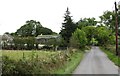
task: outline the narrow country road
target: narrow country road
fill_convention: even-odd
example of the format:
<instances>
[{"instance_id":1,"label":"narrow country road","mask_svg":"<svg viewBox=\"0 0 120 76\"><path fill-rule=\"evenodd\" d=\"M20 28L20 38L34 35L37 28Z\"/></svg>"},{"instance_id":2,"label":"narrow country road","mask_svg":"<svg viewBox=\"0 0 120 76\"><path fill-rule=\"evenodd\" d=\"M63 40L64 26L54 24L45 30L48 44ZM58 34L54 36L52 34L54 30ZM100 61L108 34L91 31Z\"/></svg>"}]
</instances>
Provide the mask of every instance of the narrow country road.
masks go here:
<instances>
[{"instance_id":1,"label":"narrow country road","mask_svg":"<svg viewBox=\"0 0 120 76\"><path fill-rule=\"evenodd\" d=\"M108 59L106 54L99 49L99 47L92 47L91 51L87 53L86 54L82 61L81 62L73 73L74 74L118 74L118 67L114 65L115 64Z\"/></svg>"}]
</instances>

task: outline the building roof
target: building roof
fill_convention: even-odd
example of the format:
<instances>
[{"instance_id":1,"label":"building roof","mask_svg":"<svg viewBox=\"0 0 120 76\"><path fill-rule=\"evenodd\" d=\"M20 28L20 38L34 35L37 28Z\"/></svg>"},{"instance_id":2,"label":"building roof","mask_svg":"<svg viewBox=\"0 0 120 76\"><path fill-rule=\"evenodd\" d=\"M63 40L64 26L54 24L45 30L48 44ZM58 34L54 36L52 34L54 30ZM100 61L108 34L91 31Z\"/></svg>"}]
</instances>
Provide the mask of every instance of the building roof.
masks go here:
<instances>
[{"instance_id":1,"label":"building roof","mask_svg":"<svg viewBox=\"0 0 120 76\"><path fill-rule=\"evenodd\" d=\"M61 36L59 35L39 35L35 38L38 39L46 39L55 38L59 38Z\"/></svg>"},{"instance_id":2,"label":"building roof","mask_svg":"<svg viewBox=\"0 0 120 76\"><path fill-rule=\"evenodd\" d=\"M3 34L5 35L0 35L0 38L3 40L8 40L12 41L14 37L8 34Z\"/></svg>"}]
</instances>

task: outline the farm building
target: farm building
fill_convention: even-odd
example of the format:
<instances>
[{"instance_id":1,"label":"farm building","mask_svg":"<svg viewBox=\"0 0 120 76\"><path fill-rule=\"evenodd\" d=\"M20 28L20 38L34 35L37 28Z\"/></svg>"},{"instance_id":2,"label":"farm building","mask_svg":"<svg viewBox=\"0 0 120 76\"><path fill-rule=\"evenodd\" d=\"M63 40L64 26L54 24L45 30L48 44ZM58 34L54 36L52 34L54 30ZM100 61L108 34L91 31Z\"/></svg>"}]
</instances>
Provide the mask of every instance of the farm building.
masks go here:
<instances>
[{"instance_id":1,"label":"farm building","mask_svg":"<svg viewBox=\"0 0 120 76\"><path fill-rule=\"evenodd\" d=\"M52 39L59 40L60 39L60 35L38 35L36 38L37 42L41 44L45 44L46 43L50 40Z\"/></svg>"},{"instance_id":2,"label":"farm building","mask_svg":"<svg viewBox=\"0 0 120 76\"><path fill-rule=\"evenodd\" d=\"M48 48L51 47L52 49L56 47L56 45L59 41L60 39L60 35L39 35L36 37L14 37L8 34L3 34L5 35L0 35L0 42L1 44L0 45L2 49L20 49L18 50L23 49L40 49L44 47L44 48Z\"/></svg>"},{"instance_id":3,"label":"farm building","mask_svg":"<svg viewBox=\"0 0 120 76\"><path fill-rule=\"evenodd\" d=\"M55 46L59 41L61 37L59 36L61 35L39 35L36 37L36 41L38 44L38 48L41 48L47 45L47 46L51 47L49 46L53 47L54 45L56 49L58 47Z\"/></svg>"},{"instance_id":4,"label":"farm building","mask_svg":"<svg viewBox=\"0 0 120 76\"><path fill-rule=\"evenodd\" d=\"M5 48L7 47L5 46L9 46L14 45L13 41L14 37L8 34L2 34L4 35L0 35L0 42L2 47Z\"/></svg>"}]
</instances>

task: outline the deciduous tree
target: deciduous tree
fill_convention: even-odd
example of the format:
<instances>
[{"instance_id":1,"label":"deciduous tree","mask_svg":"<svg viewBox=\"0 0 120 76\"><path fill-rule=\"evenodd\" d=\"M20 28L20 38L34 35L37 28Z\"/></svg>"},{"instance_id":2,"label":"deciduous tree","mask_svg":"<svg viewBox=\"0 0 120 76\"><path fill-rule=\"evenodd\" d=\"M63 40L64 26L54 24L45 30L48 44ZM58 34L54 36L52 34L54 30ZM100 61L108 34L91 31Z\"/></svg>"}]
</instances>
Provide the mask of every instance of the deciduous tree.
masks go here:
<instances>
[{"instance_id":1,"label":"deciduous tree","mask_svg":"<svg viewBox=\"0 0 120 76\"><path fill-rule=\"evenodd\" d=\"M39 21L31 20L30 21L26 21L26 23L17 30L16 33L18 36L26 37L31 36L36 36L41 34L45 35L49 35L53 33L52 30L42 26Z\"/></svg>"},{"instance_id":2,"label":"deciduous tree","mask_svg":"<svg viewBox=\"0 0 120 76\"><path fill-rule=\"evenodd\" d=\"M85 32L79 29L76 29L74 33L72 34L71 41L70 42L72 47L82 48L85 47L86 43L87 45L87 40Z\"/></svg>"}]
</instances>

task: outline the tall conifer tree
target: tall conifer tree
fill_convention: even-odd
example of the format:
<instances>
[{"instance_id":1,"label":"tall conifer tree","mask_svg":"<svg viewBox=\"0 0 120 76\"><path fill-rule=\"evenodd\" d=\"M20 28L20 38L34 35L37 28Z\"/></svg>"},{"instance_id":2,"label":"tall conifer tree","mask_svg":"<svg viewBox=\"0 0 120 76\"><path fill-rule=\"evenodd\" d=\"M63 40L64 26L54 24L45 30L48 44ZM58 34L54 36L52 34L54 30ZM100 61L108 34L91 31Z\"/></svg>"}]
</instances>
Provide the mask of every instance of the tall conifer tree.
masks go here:
<instances>
[{"instance_id":1,"label":"tall conifer tree","mask_svg":"<svg viewBox=\"0 0 120 76\"><path fill-rule=\"evenodd\" d=\"M70 36L71 37L73 32L75 31L76 27L76 25L73 21L71 17L73 16L70 16L70 12L68 8L67 7L66 13L63 15L65 15L64 18L64 23L62 23L62 28L60 33L64 40L66 44L67 47L68 45L70 40Z\"/></svg>"}]
</instances>

